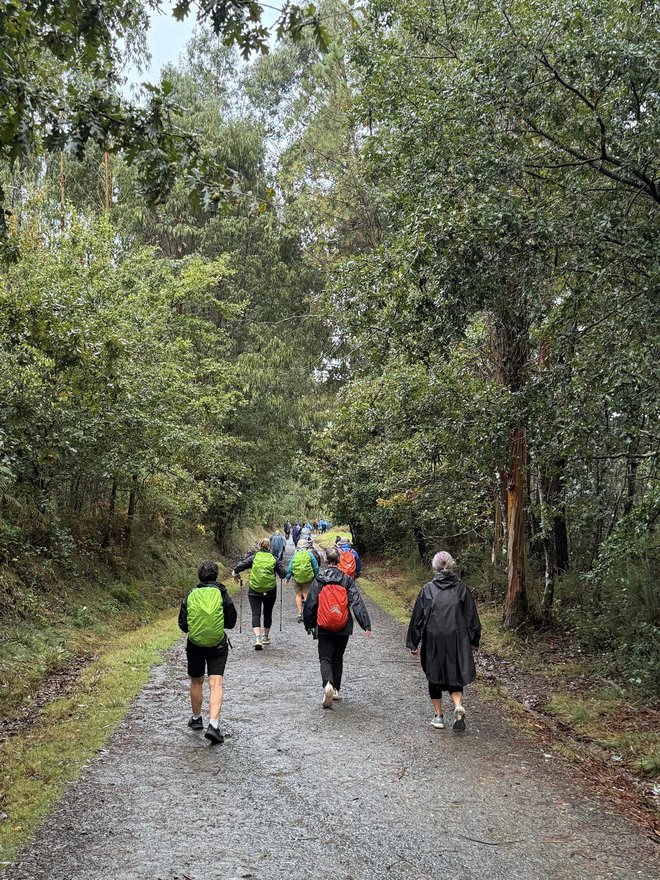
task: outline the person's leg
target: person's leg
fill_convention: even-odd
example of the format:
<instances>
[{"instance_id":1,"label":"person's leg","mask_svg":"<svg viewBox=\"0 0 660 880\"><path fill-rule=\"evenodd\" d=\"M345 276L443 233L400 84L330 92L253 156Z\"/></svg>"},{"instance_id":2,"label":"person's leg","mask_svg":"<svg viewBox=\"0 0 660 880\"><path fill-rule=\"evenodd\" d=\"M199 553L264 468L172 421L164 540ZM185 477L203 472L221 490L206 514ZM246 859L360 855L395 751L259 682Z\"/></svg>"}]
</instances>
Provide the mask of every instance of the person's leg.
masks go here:
<instances>
[{"instance_id":1,"label":"person's leg","mask_svg":"<svg viewBox=\"0 0 660 880\"><path fill-rule=\"evenodd\" d=\"M463 689L459 686L454 686L449 688L454 705L454 716L455 720L453 726L453 730L458 731L464 731L466 726L465 723L465 710L462 704Z\"/></svg>"},{"instance_id":2,"label":"person's leg","mask_svg":"<svg viewBox=\"0 0 660 880\"><path fill-rule=\"evenodd\" d=\"M263 613L264 635L268 637L272 624L273 609L276 601L277 593L277 588L274 589L263 595Z\"/></svg>"},{"instance_id":3,"label":"person's leg","mask_svg":"<svg viewBox=\"0 0 660 880\"><path fill-rule=\"evenodd\" d=\"M319 632L317 641L318 645L318 653L320 664L320 669L323 687L329 682L334 688L333 669L334 641L332 633Z\"/></svg>"},{"instance_id":4,"label":"person's leg","mask_svg":"<svg viewBox=\"0 0 660 880\"><path fill-rule=\"evenodd\" d=\"M210 699L210 716L211 722L219 720L223 696L223 675L209 675Z\"/></svg>"},{"instance_id":5,"label":"person's leg","mask_svg":"<svg viewBox=\"0 0 660 880\"><path fill-rule=\"evenodd\" d=\"M334 688L338 693L341 687L343 671L343 658L348 642L348 635L334 635L334 651L332 663L333 671L333 682Z\"/></svg>"},{"instance_id":6,"label":"person's leg","mask_svg":"<svg viewBox=\"0 0 660 880\"><path fill-rule=\"evenodd\" d=\"M295 598L298 616L300 620L302 617L303 593L303 589L301 585L295 583Z\"/></svg>"},{"instance_id":7,"label":"person's leg","mask_svg":"<svg viewBox=\"0 0 660 880\"><path fill-rule=\"evenodd\" d=\"M190 694L192 714L196 718L201 717L202 713L203 685L204 680L203 675L200 677L190 677Z\"/></svg>"},{"instance_id":8,"label":"person's leg","mask_svg":"<svg viewBox=\"0 0 660 880\"><path fill-rule=\"evenodd\" d=\"M430 681L428 683L429 695L434 708L434 712L436 717L442 716L442 686Z\"/></svg>"},{"instance_id":9,"label":"person's leg","mask_svg":"<svg viewBox=\"0 0 660 880\"><path fill-rule=\"evenodd\" d=\"M262 596L257 594L248 593L248 598L251 610L252 624L254 635L258 638L261 632L260 626L261 618Z\"/></svg>"}]
</instances>

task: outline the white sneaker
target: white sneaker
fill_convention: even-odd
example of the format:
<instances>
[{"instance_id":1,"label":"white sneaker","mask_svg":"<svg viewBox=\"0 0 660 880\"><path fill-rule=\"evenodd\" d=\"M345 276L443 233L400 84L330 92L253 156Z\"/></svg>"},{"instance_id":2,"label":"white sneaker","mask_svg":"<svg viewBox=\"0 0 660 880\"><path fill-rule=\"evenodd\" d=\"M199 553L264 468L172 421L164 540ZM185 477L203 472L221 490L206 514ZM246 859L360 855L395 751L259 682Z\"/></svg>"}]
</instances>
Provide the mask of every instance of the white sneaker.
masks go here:
<instances>
[{"instance_id":1,"label":"white sneaker","mask_svg":"<svg viewBox=\"0 0 660 880\"><path fill-rule=\"evenodd\" d=\"M324 687L323 708L327 709L332 708L332 705L334 693L334 689L333 685L328 681Z\"/></svg>"},{"instance_id":2,"label":"white sneaker","mask_svg":"<svg viewBox=\"0 0 660 880\"><path fill-rule=\"evenodd\" d=\"M333 692L333 700L340 700L341 698L340 692L338 690L334 689Z\"/></svg>"},{"instance_id":3,"label":"white sneaker","mask_svg":"<svg viewBox=\"0 0 660 880\"><path fill-rule=\"evenodd\" d=\"M270 635L266 635L264 634L261 641L262 641L262 645L266 646L271 644L271 640Z\"/></svg>"},{"instance_id":4,"label":"white sneaker","mask_svg":"<svg viewBox=\"0 0 660 880\"><path fill-rule=\"evenodd\" d=\"M259 651L263 650L263 644L261 639L258 635L255 639L254 648L255 650Z\"/></svg>"},{"instance_id":5,"label":"white sneaker","mask_svg":"<svg viewBox=\"0 0 660 880\"><path fill-rule=\"evenodd\" d=\"M453 726L453 730L461 732L465 731L466 727L465 720L465 708L460 704L455 707L454 711L454 715L455 719Z\"/></svg>"},{"instance_id":6,"label":"white sneaker","mask_svg":"<svg viewBox=\"0 0 660 880\"><path fill-rule=\"evenodd\" d=\"M435 715L431 723L434 728L439 729L444 729L444 722L443 715Z\"/></svg>"}]
</instances>

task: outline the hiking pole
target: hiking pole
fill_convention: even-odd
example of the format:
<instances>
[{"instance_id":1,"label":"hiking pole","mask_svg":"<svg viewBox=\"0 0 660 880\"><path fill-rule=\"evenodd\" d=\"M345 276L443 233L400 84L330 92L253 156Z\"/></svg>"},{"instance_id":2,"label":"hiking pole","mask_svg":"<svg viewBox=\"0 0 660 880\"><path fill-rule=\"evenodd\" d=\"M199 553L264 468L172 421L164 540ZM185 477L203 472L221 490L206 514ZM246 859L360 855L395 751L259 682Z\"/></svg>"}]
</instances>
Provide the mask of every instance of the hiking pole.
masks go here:
<instances>
[{"instance_id":1,"label":"hiking pole","mask_svg":"<svg viewBox=\"0 0 660 880\"><path fill-rule=\"evenodd\" d=\"M283 604L283 581L280 576L280 626L279 631L282 632L282 626Z\"/></svg>"},{"instance_id":2,"label":"hiking pole","mask_svg":"<svg viewBox=\"0 0 660 880\"><path fill-rule=\"evenodd\" d=\"M243 596L243 583L241 577L238 577L239 583L239 634L242 633L242 618Z\"/></svg>"}]
</instances>

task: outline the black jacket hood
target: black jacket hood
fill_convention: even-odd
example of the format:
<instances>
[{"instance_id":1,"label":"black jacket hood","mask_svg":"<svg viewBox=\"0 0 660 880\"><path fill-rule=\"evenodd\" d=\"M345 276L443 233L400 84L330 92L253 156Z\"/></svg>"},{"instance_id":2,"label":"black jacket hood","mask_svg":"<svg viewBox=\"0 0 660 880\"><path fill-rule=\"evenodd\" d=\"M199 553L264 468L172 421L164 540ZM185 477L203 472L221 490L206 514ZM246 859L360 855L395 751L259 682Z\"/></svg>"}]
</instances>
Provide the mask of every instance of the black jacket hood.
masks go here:
<instances>
[{"instance_id":1,"label":"black jacket hood","mask_svg":"<svg viewBox=\"0 0 660 880\"><path fill-rule=\"evenodd\" d=\"M432 581L432 583L440 589L448 589L454 587L460 582L458 577L452 572L446 570L436 573Z\"/></svg>"},{"instance_id":2,"label":"black jacket hood","mask_svg":"<svg viewBox=\"0 0 660 880\"><path fill-rule=\"evenodd\" d=\"M340 583L344 584L345 575L341 570L333 566L325 569L323 572L319 572L316 577L317 581L322 584L335 583L339 584Z\"/></svg>"}]
</instances>

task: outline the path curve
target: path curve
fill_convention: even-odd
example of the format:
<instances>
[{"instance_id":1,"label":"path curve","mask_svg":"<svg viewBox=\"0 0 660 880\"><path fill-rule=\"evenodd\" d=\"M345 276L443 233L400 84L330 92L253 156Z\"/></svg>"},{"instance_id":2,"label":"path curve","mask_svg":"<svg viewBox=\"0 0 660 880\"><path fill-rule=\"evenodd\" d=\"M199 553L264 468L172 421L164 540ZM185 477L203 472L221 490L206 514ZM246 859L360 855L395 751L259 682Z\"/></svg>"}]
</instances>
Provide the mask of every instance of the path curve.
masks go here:
<instances>
[{"instance_id":1,"label":"path curve","mask_svg":"<svg viewBox=\"0 0 660 880\"><path fill-rule=\"evenodd\" d=\"M279 633L279 599L271 648L254 652L245 602L242 635L235 634L227 668L223 728L228 736L224 746L212 746L185 726L189 715L183 641L155 669L129 714L77 784L72 786L8 876L9 880L228 880L243 878L258 880L340 880L473 878L477 880L589 880L657 878L660 866L653 844L594 795L580 792L580 781L559 758L546 759L538 747L499 716L496 706L477 700L473 687L467 694L469 732L463 736L432 730L424 676L403 647L404 628L368 602L375 634L370 641L355 633L346 654L345 699L330 711L323 711L316 645L296 621L292 589L285 592L284 632Z\"/></svg>"}]
</instances>

